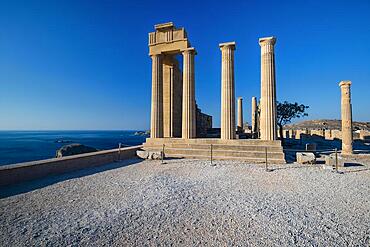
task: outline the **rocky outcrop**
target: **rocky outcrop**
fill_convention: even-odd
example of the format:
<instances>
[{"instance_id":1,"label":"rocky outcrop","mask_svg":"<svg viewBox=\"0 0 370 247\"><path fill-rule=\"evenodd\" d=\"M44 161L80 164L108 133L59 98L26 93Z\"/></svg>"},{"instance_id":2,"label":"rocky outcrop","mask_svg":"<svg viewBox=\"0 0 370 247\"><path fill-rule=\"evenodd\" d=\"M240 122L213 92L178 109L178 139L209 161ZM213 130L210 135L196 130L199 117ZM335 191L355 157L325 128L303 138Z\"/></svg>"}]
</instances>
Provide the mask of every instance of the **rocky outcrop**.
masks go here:
<instances>
[{"instance_id":1,"label":"rocky outcrop","mask_svg":"<svg viewBox=\"0 0 370 247\"><path fill-rule=\"evenodd\" d=\"M150 131L148 130L146 131L137 131L133 134L136 136L150 136Z\"/></svg>"},{"instance_id":2,"label":"rocky outcrop","mask_svg":"<svg viewBox=\"0 0 370 247\"><path fill-rule=\"evenodd\" d=\"M56 151L56 158L57 158L74 155L98 151L98 150L92 147L87 146L80 144L69 144L71 145L66 145L62 147Z\"/></svg>"},{"instance_id":3,"label":"rocky outcrop","mask_svg":"<svg viewBox=\"0 0 370 247\"><path fill-rule=\"evenodd\" d=\"M320 119L316 120L307 120L299 122L300 123L290 124L283 127L287 130L292 129L302 129L302 130L306 129L310 130L321 129L325 129L340 130L341 128L341 120ZM370 131L370 122L353 122L353 130L363 130Z\"/></svg>"}]
</instances>

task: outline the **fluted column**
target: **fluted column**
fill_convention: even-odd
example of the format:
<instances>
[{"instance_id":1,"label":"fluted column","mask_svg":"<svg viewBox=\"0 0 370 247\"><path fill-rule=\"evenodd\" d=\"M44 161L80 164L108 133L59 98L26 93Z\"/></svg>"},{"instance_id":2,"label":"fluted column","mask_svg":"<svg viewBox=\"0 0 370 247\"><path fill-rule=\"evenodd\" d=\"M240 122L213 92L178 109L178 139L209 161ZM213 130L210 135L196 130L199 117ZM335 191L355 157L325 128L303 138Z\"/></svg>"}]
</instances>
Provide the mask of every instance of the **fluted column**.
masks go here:
<instances>
[{"instance_id":1,"label":"fluted column","mask_svg":"<svg viewBox=\"0 0 370 247\"><path fill-rule=\"evenodd\" d=\"M195 138L196 136L196 130L195 95L195 87L194 64L194 59L196 52L194 48L188 48L182 52L183 56L183 101L182 108L183 106L182 115L182 138L186 139Z\"/></svg>"},{"instance_id":2,"label":"fluted column","mask_svg":"<svg viewBox=\"0 0 370 247\"><path fill-rule=\"evenodd\" d=\"M261 93L260 126L261 140L275 140L277 139L276 100L276 91L275 70L274 47L276 40L273 36L259 39L259 43L261 47Z\"/></svg>"},{"instance_id":3,"label":"fluted column","mask_svg":"<svg viewBox=\"0 0 370 247\"><path fill-rule=\"evenodd\" d=\"M242 103L243 99L242 97L238 97L237 102L237 106L238 106L237 110L238 112L237 127L238 131L242 131L243 129L243 108Z\"/></svg>"},{"instance_id":4,"label":"fluted column","mask_svg":"<svg viewBox=\"0 0 370 247\"><path fill-rule=\"evenodd\" d=\"M226 43L219 44L222 54L222 59L221 88L221 139L235 139L235 97L234 74L234 58L235 42L230 42Z\"/></svg>"},{"instance_id":5,"label":"fluted column","mask_svg":"<svg viewBox=\"0 0 370 247\"><path fill-rule=\"evenodd\" d=\"M352 114L351 95L350 85L351 87L351 81L340 81L339 85L341 89L341 111L342 133L342 154L348 155L353 153L352 142L353 144L352 127Z\"/></svg>"},{"instance_id":6,"label":"fluted column","mask_svg":"<svg viewBox=\"0 0 370 247\"><path fill-rule=\"evenodd\" d=\"M163 137L163 91L162 93L163 87L163 75L162 54L155 54L151 55L152 61L152 90L151 113L151 138L159 138Z\"/></svg>"},{"instance_id":7,"label":"fluted column","mask_svg":"<svg viewBox=\"0 0 370 247\"><path fill-rule=\"evenodd\" d=\"M252 97L252 104L251 115L252 113L251 120L251 124L252 138L257 138L257 126L258 116L257 101L256 97Z\"/></svg>"}]
</instances>

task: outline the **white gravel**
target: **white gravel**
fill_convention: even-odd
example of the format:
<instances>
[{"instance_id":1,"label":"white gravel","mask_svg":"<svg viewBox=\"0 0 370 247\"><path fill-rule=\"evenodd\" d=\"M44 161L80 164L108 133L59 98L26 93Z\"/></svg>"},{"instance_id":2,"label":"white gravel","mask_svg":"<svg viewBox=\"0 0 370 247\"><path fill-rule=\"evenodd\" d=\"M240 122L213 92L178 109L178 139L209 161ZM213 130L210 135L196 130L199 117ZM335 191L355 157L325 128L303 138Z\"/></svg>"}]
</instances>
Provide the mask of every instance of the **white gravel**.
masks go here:
<instances>
[{"instance_id":1,"label":"white gravel","mask_svg":"<svg viewBox=\"0 0 370 247\"><path fill-rule=\"evenodd\" d=\"M154 246L158 245L193 246L370 246L370 171L367 166L345 169L362 171L339 174L313 166L291 165L275 165L273 172L265 172L263 165L245 164L233 161L216 161L216 166L211 166L208 161L192 160L169 160L163 166L160 161L138 161L134 164L108 170L91 169L88 173L78 172L52 180L42 180L36 183L15 187L1 192L3 196L10 191L20 191L30 186L42 187L25 193L6 197L0 200L0 246ZM105 169L117 167L117 164L105 166Z\"/></svg>"}]
</instances>

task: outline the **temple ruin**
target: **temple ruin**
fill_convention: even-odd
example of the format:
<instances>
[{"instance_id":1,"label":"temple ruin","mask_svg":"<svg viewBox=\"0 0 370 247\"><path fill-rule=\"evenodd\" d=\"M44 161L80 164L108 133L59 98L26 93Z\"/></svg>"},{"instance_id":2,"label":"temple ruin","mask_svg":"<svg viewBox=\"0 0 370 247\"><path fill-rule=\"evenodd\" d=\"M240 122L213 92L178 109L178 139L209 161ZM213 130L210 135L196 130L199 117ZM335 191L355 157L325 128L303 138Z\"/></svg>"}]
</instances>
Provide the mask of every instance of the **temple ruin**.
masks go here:
<instances>
[{"instance_id":1,"label":"temple ruin","mask_svg":"<svg viewBox=\"0 0 370 247\"><path fill-rule=\"evenodd\" d=\"M152 90L151 113L151 135L144 144L144 150L161 150L165 148L166 157L208 158L211 145L213 149L213 158L220 159L238 159L252 161L261 161L265 159L265 150L268 149L268 158L274 163L285 163L284 155L281 142L277 137L276 112L276 88L274 46L277 40L273 37L262 38L258 40L261 48L261 87L260 124L257 123L257 108L255 104L253 126L254 138L258 137L257 128L260 132L260 139L238 139L240 131L243 127L242 100L238 100L238 125L236 127L235 102L234 53L236 49L236 42L220 43L219 47L221 52L221 119L220 138L208 138L205 129L212 127L212 117L203 113L196 107L195 90L195 55L197 55L195 48L191 46L188 36L184 28L176 28L173 22L155 25L155 31L149 34L149 54L152 60ZM180 60L182 55L182 69Z\"/></svg>"}]
</instances>

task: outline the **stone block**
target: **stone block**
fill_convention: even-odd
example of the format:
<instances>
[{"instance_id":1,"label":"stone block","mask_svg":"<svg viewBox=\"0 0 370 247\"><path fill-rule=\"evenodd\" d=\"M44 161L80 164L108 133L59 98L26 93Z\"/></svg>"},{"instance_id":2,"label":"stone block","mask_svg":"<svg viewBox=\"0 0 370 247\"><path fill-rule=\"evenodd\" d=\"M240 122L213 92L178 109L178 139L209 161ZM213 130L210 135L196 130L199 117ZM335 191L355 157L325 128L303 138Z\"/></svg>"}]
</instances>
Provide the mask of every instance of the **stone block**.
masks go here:
<instances>
[{"instance_id":1,"label":"stone block","mask_svg":"<svg viewBox=\"0 0 370 247\"><path fill-rule=\"evenodd\" d=\"M153 151L141 150L137 150L136 152L137 156L143 159L157 160L161 160L163 155L163 159L164 157L164 155L162 151Z\"/></svg>"},{"instance_id":2,"label":"stone block","mask_svg":"<svg viewBox=\"0 0 370 247\"><path fill-rule=\"evenodd\" d=\"M336 163L336 161L335 154L330 154L332 155L325 156L325 164L329 166L335 167ZM343 157L338 154L337 156L338 158L338 165L339 167L343 167L344 165L344 161Z\"/></svg>"},{"instance_id":3,"label":"stone block","mask_svg":"<svg viewBox=\"0 0 370 247\"><path fill-rule=\"evenodd\" d=\"M137 150L136 153L136 155L140 158L144 159L148 159L149 155L149 151L141 150Z\"/></svg>"},{"instance_id":4,"label":"stone block","mask_svg":"<svg viewBox=\"0 0 370 247\"><path fill-rule=\"evenodd\" d=\"M163 156L163 160L164 158L164 153L161 151L157 151L155 152L149 152L149 159L154 160L161 160Z\"/></svg>"},{"instance_id":5,"label":"stone block","mask_svg":"<svg viewBox=\"0 0 370 247\"><path fill-rule=\"evenodd\" d=\"M306 146L306 151L316 151L317 147L316 143L307 143Z\"/></svg>"},{"instance_id":6,"label":"stone block","mask_svg":"<svg viewBox=\"0 0 370 247\"><path fill-rule=\"evenodd\" d=\"M296 155L297 162L301 164L315 164L316 162L316 158L314 153L306 152L297 152Z\"/></svg>"},{"instance_id":7,"label":"stone block","mask_svg":"<svg viewBox=\"0 0 370 247\"><path fill-rule=\"evenodd\" d=\"M328 166L330 165L323 164L322 167L322 169L327 170L333 171L334 169L334 167L332 166Z\"/></svg>"}]
</instances>

